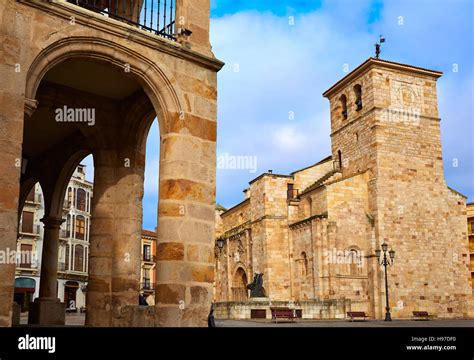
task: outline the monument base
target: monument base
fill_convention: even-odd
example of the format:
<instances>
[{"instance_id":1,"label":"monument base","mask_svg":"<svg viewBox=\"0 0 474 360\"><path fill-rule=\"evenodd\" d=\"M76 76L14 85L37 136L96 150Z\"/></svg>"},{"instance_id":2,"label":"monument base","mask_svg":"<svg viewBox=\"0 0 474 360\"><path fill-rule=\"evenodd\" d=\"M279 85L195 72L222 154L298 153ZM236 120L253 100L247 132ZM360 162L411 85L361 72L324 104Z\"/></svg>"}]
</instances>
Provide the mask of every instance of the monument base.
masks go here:
<instances>
[{"instance_id":1,"label":"monument base","mask_svg":"<svg viewBox=\"0 0 474 360\"><path fill-rule=\"evenodd\" d=\"M38 298L30 303L28 318L28 324L33 325L56 325L58 326L65 325L65 315L66 305L58 299Z\"/></svg>"}]
</instances>

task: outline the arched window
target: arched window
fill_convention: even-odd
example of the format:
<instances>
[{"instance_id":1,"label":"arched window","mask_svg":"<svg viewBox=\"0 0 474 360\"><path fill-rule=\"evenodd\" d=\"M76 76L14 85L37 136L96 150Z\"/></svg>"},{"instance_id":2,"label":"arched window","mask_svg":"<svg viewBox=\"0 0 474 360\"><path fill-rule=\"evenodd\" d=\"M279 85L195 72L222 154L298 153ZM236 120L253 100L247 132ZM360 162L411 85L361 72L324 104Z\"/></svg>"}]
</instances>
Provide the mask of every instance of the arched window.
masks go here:
<instances>
[{"instance_id":1,"label":"arched window","mask_svg":"<svg viewBox=\"0 0 474 360\"><path fill-rule=\"evenodd\" d=\"M71 232L71 216L72 215L68 214L66 220L66 238L70 238Z\"/></svg>"},{"instance_id":2,"label":"arched window","mask_svg":"<svg viewBox=\"0 0 474 360\"><path fill-rule=\"evenodd\" d=\"M354 87L355 100L356 110L358 111L362 109L362 89L360 84L356 84Z\"/></svg>"},{"instance_id":3,"label":"arched window","mask_svg":"<svg viewBox=\"0 0 474 360\"><path fill-rule=\"evenodd\" d=\"M362 260L360 254L360 252L356 249L353 248L348 250L347 258L348 256L349 270L350 275L357 275L361 272L362 268Z\"/></svg>"},{"instance_id":4,"label":"arched window","mask_svg":"<svg viewBox=\"0 0 474 360\"><path fill-rule=\"evenodd\" d=\"M88 235L89 229L89 219L86 219L85 230L85 234L84 239L85 241L89 241L89 233Z\"/></svg>"},{"instance_id":5,"label":"arched window","mask_svg":"<svg viewBox=\"0 0 474 360\"><path fill-rule=\"evenodd\" d=\"M84 271L83 267L84 251L84 247L81 245L76 245L74 249L75 249L74 260L74 270L77 271L83 272Z\"/></svg>"},{"instance_id":6,"label":"arched window","mask_svg":"<svg viewBox=\"0 0 474 360\"><path fill-rule=\"evenodd\" d=\"M70 208L72 204L72 189L69 187L67 191L67 206L65 207Z\"/></svg>"},{"instance_id":7,"label":"arched window","mask_svg":"<svg viewBox=\"0 0 474 360\"><path fill-rule=\"evenodd\" d=\"M77 216L76 217L75 239L84 240L85 238L85 220L84 216L80 215L79 215Z\"/></svg>"},{"instance_id":8,"label":"arched window","mask_svg":"<svg viewBox=\"0 0 474 360\"><path fill-rule=\"evenodd\" d=\"M69 270L70 268L69 264L70 260L70 252L69 254L70 249L70 245L68 244L66 244L65 251L65 270Z\"/></svg>"},{"instance_id":9,"label":"arched window","mask_svg":"<svg viewBox=\"0 0 474 360\"><path fill-rule=\"evenodd\" d=\"M341 95L340 99L341 113L343 117L343 119L347 119L348 115L347 106L347 98L345 94Z\"/></svg>"},{"instance_id":10,"label":"arched window","mask_svg":"<svg viewBox=\"0 0 474 360\"><path fill-rule=\"evenodd\" d=\"M77 209L82 211L86 211L86 191L83 189L79 188L77 191L77 195L76 204Z\"/></svg>"},{"instance_id":11,"label":"arched window","mask_svg":"<svg viewBox=\"0 0 474 360\"><path fill-rule=\"evenodd\" d=\"M301 253L302 271L302 276L307 276L308 270L308 261L307 256L305 252L303 252Z\"/></svg>"}]
</instances>

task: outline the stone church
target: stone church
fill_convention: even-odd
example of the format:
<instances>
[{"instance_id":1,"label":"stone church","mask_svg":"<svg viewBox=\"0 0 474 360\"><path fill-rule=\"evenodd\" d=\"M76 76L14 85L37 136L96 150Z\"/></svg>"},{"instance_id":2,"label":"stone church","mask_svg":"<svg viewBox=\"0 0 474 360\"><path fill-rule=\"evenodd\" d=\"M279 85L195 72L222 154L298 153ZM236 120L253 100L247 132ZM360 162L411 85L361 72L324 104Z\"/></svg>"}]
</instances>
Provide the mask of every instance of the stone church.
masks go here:
<instances>
[{"instance_id":1,"label":"stone church","mask_svg":"<svg viewBox=\"0 0 474 360\"><path fill-rule=\"evenodd\" d=\"M466 221L466 197L447 186L444 178L436 88L436 81L443 73L427 69L374 58L370 58L323 93L330 103L331 139L331 155L315 164L287 175L266 172L251 181L242 202L227 210L221 207L216 208L216 234L221 246L216 246L216 277L214 294L218 318L269 317L269 306L291 306L302 318L343 318L348 311L365 311L370 318L384 318L386 302L384 270L375 252L384 243L396 253L393 262L387 269L390 309L393 318L410 318L413 311L426 311L439 318L463 318L473 316ZM256 273L263 273L265 298L251 299L246 287Z\"/></svg>"}]
</instances>

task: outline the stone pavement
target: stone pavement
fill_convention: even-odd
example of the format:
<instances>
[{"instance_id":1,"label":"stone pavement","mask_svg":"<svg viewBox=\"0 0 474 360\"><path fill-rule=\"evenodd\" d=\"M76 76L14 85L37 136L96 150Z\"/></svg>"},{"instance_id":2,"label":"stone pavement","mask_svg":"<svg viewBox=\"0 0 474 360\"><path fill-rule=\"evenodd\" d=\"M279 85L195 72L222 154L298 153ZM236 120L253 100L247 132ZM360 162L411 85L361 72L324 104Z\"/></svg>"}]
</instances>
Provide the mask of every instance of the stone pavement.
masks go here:
<instances>
[{"instance_id":1,"label":"stone pavement","mask_svg":"<svg viewBox=\"0 0 474 360\"><path fill-rule=\"evenodd\" d=\"M474 328L474 319L462 319L458 320L431 320L427 321L419 320L395 320L391 322L387 322L380 320L355 321L339 320L299 320L296 322L280 322L276 324L269 320L216 320L216 327L470 327ZM66 326L83 326L85 321L85 314L66 314ZM27 313L22 313L20 321L22 325L27 325Z\"/></svg>"},{"instance_id":2,"label":"stone pavement","mask_svg":"<svg viewBox=\"0 0 474 360\"><path fill-rule=\"evenodd\" d=\"M427 321L419 320L394 320L391 322L387 322L379 320L356 321L352 322L347 320L334 320L330 321L324 320L300 320L296 322L280 322L275 324L269 320L216 320L216 326L219 327L474 327L474 319L463 319L459 320L431 320Z\"/></svg>"}]
</instances>

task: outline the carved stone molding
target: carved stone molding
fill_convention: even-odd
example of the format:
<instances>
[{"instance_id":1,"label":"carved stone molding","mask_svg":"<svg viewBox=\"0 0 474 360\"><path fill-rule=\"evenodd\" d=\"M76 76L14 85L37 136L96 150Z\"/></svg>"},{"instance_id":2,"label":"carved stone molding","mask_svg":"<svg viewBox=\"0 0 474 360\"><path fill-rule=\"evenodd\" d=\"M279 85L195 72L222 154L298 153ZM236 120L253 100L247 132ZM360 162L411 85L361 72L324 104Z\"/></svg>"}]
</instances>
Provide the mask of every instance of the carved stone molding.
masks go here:
<instances>
[{"instance_id":1,"label":"carved stone molding","mask_svg":"<svg viewBox=\"0 0 474 360\"><path fill-rule=\"evenodd\" d=\"M31 117L36 110L38 106L38 101L34 99L25 98L25 114L29 117Z\"/></svg>"}]
</instances>

